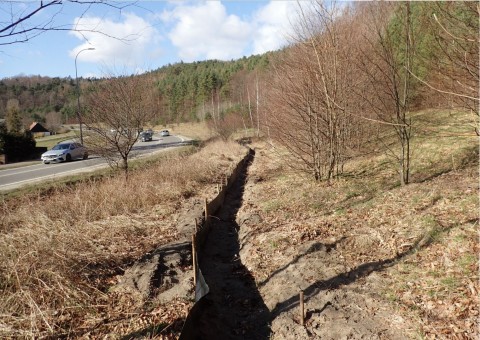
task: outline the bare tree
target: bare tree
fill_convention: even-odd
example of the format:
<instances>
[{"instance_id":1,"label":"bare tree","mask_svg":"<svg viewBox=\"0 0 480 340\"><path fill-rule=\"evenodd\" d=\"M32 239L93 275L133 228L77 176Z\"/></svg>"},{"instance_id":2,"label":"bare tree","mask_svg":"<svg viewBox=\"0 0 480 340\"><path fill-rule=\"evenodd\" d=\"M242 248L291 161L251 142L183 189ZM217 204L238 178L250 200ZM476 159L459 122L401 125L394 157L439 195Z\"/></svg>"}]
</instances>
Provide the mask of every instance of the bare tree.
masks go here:
<instances>
[{"instance_id":1,"label":"bare tree","mask_svg":"<svg viewBox=\"0 0 480 340\"><path fill-rule=\"evenodd\" d=\"M472 111L476 116L474 125L476 133L480 135L478 128L478 118L480 99L479 85L480 81L479 75L480 69L479 61L480 31L480 5L476 2L461 1L463 2L441 2L428 4L428 18L429 32L433 37L433 42L429 47L431 54L429 61L429 74L423 77L418 74L413 70L409 70L413 77L430 89L445 97L450 98L453 104Z\"/></svg>"},{"instance_id":2,"label":"bare tree","mask_svg":"<svg viewBox=\"0 0 480 340\"><path fill-rule=\"evenodd\" d=\"M350 114L352 102L350 98L351 87L355 85L355 75L351 67L354 63L351 23L351 18L348 7L343 8L334 2L328 4L318 1L310 4L310 12L306 12L299 4L300 18L295 29L297 34L294 46L282 52L280 60L274 64L274 73L268 100L271 113L269 121L273 138L287 148L294 160L290 163L312 174L315 180L325 179L329 180L342 172L352 142L351 133L355 124L361 124Z\"/></svg>"},{"instance_id":3,"label":"bare tree","mask_svg":"<svg viewBox=\"0 0 480 340\"><path fill-rule=\"evenodd\" d=\"M237 112L229 112L215 123L211 120L207 120L207 124L211 130L215 131L223 140L227 140L236 132L240 130L244 126L245 128L245 123L243 120L243 116Z\"/></svg>"},{"instance_id":4,"label":"bare tree","mask_svg":"<svg viewBox=\"0 0 480 340\"><path fill-rule=\"evenodd\" d=\"M45 117L46 125L47 129L51 130L52 131L57 131L60 127L62 123L62 118L60 113L58 112L52 111L48 113L47 113Z\"/></svg>"},{"instance_id":5,"label":"bare tree","mask_svg":"<svg viewBox=\"0 0 480 340\"><path fill-rule=\"evenodd\" d=\"M410 3L406 2L401 4L393 3L370 3L365 5L363 14L366 18L365 39L362 56L358 61L365 80L363 87L357 90L357 94L361 92L360 98L368 104L364 109L375 113L378 123L392 127L396 137L396 143L390 143L390 140L378 140L385 146L387 153L397 163L401 185L409 184L410 174L411 152L410 145L412 134L412 122L410 112L414 79L409 71L415 62L415 48L414 33L412 29ZM401 26L401 30L393 32L389 28L394 13Z\"/></svg>"},{"instance_id":6,"label":"bare tree","mask_svg":"<svg viewBox=\"0 0 480 340\"><path fill-rule=\"evenodd\" d=\"M126 178L128 178L128 161L134 145L138 141L139 133L155 116L155 105L154 84L149 83L148 78L137 76L127 76L108 79L95 85L93 90L88 95L86 112L84 116L84 121L87 128L88 135L85 141L86 146L94 153L104 157L110 165L119 167L125 171Z\"/></svg>"},{"instance_id":7,"label":"bare tree","mask_svg":"<svg viewBox=\"0 0 480 340\"><path fill-rule=\"evenodd\" d=\"M135 2L108 1L101 0L48 0L44 1L0 1L0 11L2 14L2 19L0 19L0 45L8 45L27 42L46 32L57 31L95 32L109 36L108 34L95 30L79 28L73 23L69 23L59 22L60 15L68 5L81 7L80 17L84 16L92 6L97 5L108 6L120 10L133 5ZM124 40L135 39L136 35L127 37L113 37Z\"/></svg>"}]
</instances>

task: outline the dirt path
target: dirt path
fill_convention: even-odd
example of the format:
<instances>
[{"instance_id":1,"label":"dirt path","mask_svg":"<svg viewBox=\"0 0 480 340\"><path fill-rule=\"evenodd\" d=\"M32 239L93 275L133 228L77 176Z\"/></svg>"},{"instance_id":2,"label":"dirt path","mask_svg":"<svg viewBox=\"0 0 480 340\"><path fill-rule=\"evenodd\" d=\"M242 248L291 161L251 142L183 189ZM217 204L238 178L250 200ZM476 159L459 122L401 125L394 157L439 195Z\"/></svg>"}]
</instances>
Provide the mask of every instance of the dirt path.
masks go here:
<instances>
[{"instance_id":1,"label":"dirt path","mask_svg":"<svg viewBox=\"0 0 480 340\"><path fill-rule=\"evenodd\" d=\"M212 219L211 230L205 245L203 256L200 260L200 266L206 281L210 288L210 293L204 297L204 308L200 322L200 339L268 339L270 335L269 321L270 314L256 286L252 275L242 263L239 254L238 225L235 221L236 215L242 204L247 169L244 169L227 194L223 208Z\"/></svg>"}]
</instances>

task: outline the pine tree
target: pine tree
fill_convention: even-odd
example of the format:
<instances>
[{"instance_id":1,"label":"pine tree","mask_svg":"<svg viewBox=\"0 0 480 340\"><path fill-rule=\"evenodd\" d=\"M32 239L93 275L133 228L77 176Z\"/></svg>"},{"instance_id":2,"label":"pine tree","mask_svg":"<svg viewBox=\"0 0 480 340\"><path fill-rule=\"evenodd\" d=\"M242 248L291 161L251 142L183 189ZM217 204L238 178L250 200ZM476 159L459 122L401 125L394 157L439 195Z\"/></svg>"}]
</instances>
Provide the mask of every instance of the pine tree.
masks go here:
<instances>
[{"instance_id":1,"label":"pine tree","mask_svg":"<svg viewBox=\"0 0 480 340\"><path fill-rule=\"evenodd\" d=\"M22 128L22 124L21 120L20 115L18 100L12 99L10 100L9 100L7 104L6 121L7 128L8 132L13 133L18 133L20 132Z\"/></svg>"}]
</instances>

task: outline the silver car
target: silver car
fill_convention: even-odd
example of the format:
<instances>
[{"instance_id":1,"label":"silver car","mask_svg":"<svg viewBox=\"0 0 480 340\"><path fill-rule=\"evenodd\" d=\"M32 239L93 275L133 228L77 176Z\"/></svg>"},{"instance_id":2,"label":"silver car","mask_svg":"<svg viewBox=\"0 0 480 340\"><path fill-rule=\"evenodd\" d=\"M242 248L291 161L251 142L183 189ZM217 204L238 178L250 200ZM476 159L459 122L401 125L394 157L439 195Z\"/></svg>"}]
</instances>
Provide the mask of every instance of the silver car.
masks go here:
<instances>
[{"instance_id":1,"label":"silver car","mask_svg":"<svg viewBox=\"0 0 480 340\"><path fill-rule=\"evenodd\" d=\"M88 152L86 148L79 143L73 142L63 142L56 145L50 150L42 154L41 158L44 164L48 164L51 162L59 162L70 161L74 159L88 159Z\"/></svg>"},{"instance_id":2,"label":"silver car","mask_svg":"<svg viewBox=\"0 0 480 340\"><path fill-rule=\"evenodd\" d=\"M163 137L170 136L170 134L168 130L162 130L160 133L161 136Z\"/></svg>"}]
</instances>

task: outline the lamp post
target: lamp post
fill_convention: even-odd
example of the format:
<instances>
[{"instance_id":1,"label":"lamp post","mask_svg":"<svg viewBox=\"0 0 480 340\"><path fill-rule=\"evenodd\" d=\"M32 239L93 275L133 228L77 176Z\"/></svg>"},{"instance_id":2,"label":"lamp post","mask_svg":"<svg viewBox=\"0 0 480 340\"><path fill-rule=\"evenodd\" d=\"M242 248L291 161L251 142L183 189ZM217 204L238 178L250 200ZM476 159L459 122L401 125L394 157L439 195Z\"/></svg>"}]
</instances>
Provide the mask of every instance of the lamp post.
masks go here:
<instances>
[{"instance_id":1,"label":"lamp post","mask_svg":"<svg viewBox=\"0 0 480 340\"><path fill-rule=\"evenodd\" d=\"M80 53L84 51L91 50L95 50L95 48L91 47L93 48L86 48L81 50L76 54L75 61L76 82L77 92L77 116L79 124L80 134L80 141L83 146L83 139L82 124L82 120L80 110L80 90L78 80L77 62L77 58Z\"/></svg>"}]
</instances>

